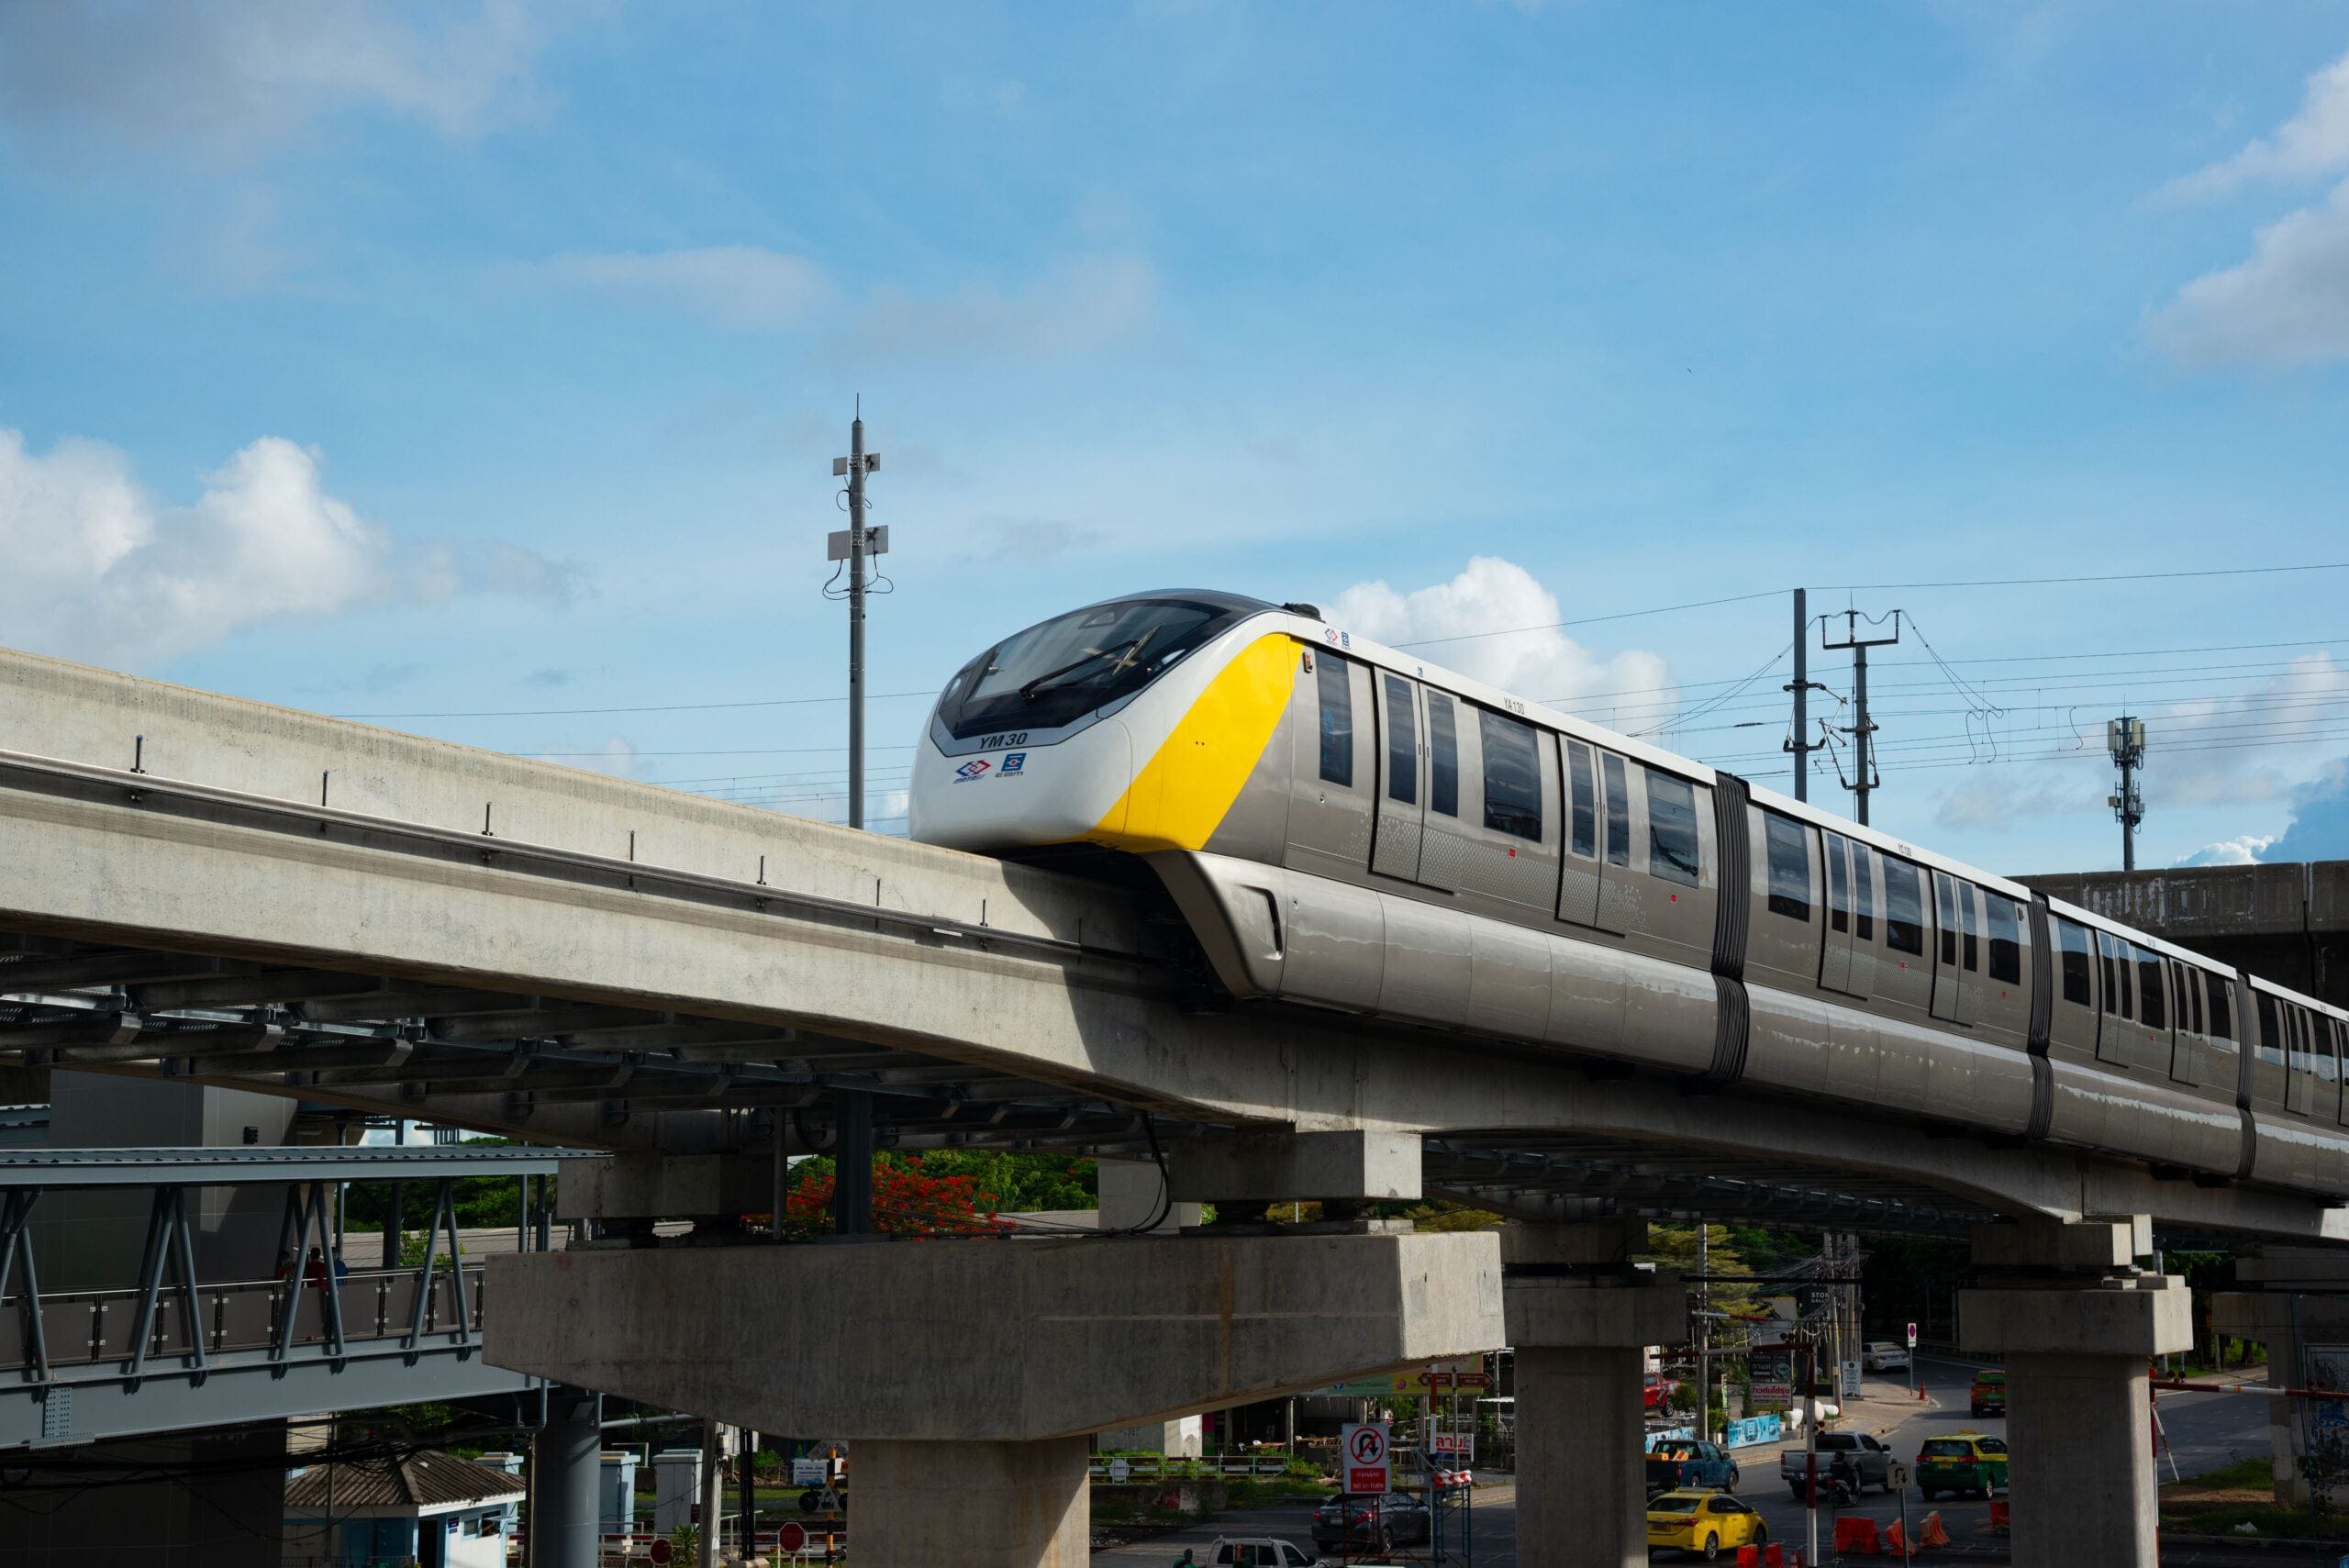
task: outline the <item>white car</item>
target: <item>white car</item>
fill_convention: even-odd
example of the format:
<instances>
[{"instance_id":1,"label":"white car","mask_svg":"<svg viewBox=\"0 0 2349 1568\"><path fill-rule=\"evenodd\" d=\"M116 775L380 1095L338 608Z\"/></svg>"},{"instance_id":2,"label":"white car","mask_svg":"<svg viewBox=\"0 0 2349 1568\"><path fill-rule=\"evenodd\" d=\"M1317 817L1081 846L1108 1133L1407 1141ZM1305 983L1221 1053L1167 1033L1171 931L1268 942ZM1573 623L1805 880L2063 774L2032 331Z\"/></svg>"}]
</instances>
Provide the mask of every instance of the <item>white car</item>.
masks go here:
<instances>
[{"instance_id":1,"label":"white car","mask_svg":"<svg viewBox=\"0 0 2349 1568\"><path fill-rule=\"evenodd\" d=\"M1888 1340L1866 1343L1863 1355L1863 1366L1865 1371L1873 1373L1909 1369L1911 1365L1911 1353L1901 1344Z\"/></svg>"}]
</instances>

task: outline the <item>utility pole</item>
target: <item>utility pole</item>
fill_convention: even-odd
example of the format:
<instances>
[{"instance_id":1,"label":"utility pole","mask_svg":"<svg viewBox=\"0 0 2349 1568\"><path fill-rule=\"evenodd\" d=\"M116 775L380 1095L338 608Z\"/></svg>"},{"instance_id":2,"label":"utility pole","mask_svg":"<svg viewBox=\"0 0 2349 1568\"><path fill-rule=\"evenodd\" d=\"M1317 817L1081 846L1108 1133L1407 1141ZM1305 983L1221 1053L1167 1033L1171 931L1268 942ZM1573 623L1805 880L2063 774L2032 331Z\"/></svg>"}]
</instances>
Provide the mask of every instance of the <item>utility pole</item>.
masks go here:
<instances>
[{"instance_id":1,"label":"utility pole","mask_svg":"<svg viewBox=\"0 0 2349 1568\"><path fill-rule=\"evenodd\" d=\"M1854 609L1846 609L1847 629L1845 639L1822 643L1826 650L1850 649L1854 655L1855 723L1845 731L1855 739L1855 766L1851 789L1856 799L1855 818L1863 827L1869 824L1868 795L1881 784L1875 767L1874 726L1869 717L1867 682L1867 649L1898 643L1901 611L1891 612L1892 629L1888 636L1864 637L1856 628L1864 617Z\"/></svg>"},{"instance_id":2,"label":"utility pole","mask_svg":"<svg viewBox=\"0 0 2349 1568\"><path fill-rule=\"evenodd\" d=\"M1807 680L1808 633L1807 591L1798 587L1793 591L1793 670L1791 682L1783 688L1792 694L1792 734L1782 749L1794 755L1794 795L1798 800L1808 800L1808 755L1824 745L1808 741L1808 692L1827 689Z\"/></svg>"},{"instance_id":3,"label":"utility pole","mask_svg":"<svg viewBox=\"0 0 2349 1568\"><path fill-rule=\"evenodd\" d=\"M1709 1441L1715 1437L1711 1423L1710 1332L1709 1246L1709 1228L1701 1213L1698 1218L1698 1303L1697 1330L1700 1381L1699 1418L1700 1433Z\"/></svg>"},{"instance_id":4,"label":"utility pole","mask_svg":"<svg viewBox=\"0 0 2349 1568\"><path fill-rule=\"evenodd\" d=\"M2143 764L2146 744L2146 730L2143 720L2125 715L2108 723L2108 749L2120 773L2119 791L2108 798L2123 830L2123 871L2134 872L2134 831L2143 818L2143 802L2134 781L2135 771Z\"/></svg>"},{"instance_id":5,"label":"utility pole","mask_svg":"<svg viewBox=\"0 0 2349 1568\"><path fill-rule=\"evenodd\" d=\"M880 469L880 454L865 451L860 395L852 425L850 455L833 460L832 474L846 477L851 528L829 533L828 560L844 562L848 582L845 593L850 607L849 695L849 777L848 826L861 829L864 822L864 634L867 558L887 551L887 528L866 529L865 475Z\"/></svg>"}]
</instances>

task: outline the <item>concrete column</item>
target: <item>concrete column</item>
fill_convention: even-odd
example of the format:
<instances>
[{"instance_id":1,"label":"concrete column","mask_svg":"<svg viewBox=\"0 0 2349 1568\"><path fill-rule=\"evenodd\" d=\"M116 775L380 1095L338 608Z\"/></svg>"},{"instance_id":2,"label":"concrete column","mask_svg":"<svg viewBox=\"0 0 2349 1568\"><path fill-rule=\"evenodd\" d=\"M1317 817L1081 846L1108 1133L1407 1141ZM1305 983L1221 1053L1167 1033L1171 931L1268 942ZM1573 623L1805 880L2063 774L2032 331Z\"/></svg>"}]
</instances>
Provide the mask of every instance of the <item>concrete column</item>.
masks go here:
<instances>
[{"instance_id":1,"label":"concrete column","mask_svg":"<svg viewBox=\"0 0 2349 1568\"><path fill-rule=\"evenodd\" d=\"M1525 1562L1586 1568L1643 1568L1649 1559L1645 1540L1644 1420L1642 1395L1645 1351L1640 1347L1536 1348L1520 1344L1515 1351L1519 1538Z\"/></svg>"},{"instance_id":2,"label":"concrete column","mask_svg":"<svg viewBox=\"0 0 2349 1568\"><path fill-rule=\"evenodd\" d=\"M549 1389L546 1424L532 1440L529 1476L529 1532L530 1568L596 1568L600 1518L598 1490L601 1473L600 1396L593 1391L561 1385Z\"/></svg>"},{"instance_id":3,"label":"concrete column","mask_svg":"<svg viewBox=\"0 0 2349 1568\"><path fill-rule=\"evenodd\" d=\"M1608 1220L1577 1225L1513 1226L1502 1233L1505 1317L1515 1355L1520 1552L1524 1561L1553 1568L1642 1568L1646 1565L1643 1382L1645 1347L1683 1342L1687 1328L1686 1290L1677 1275L1634 1269L1629 1255L1645 1241L1645 1222Z\"/></svg>"},{"instance_id":4,"label":"concrete column","mask_svg":"<svg viewBox=\"0 0 2349 1568\"><path fill-rule=\"evenodd\" d=\"M2002 1354L2006 1360L2013 1562L2020 1568L2061 1568L2082 1562L2155 1568L2157 1502L2152 1454L2147 1360L2191 1347L2190 1299L2180 1278L2134 1273L2132 1259L2150 1250L2149 1227L2138 1217L2125 1220L1990 1226L1975 1230L1975 1257L1994 1285L1960 1294L1960 1348Z\"/></svg>"},{"instance_id":5,"label":"concrete column","mask_svg":"<svg viewBox=\"0 0 2349 1568\"><path fill-rule=\"evenodd\" d=\"M1077 1437L1030 1441L950 1442L858 1440L853 1446L856 1559L870 1568L931 1568L950 1562L963 1568L1085 1568L1090 1561L1088 1441Z\"/></svg>"}]
</instances>

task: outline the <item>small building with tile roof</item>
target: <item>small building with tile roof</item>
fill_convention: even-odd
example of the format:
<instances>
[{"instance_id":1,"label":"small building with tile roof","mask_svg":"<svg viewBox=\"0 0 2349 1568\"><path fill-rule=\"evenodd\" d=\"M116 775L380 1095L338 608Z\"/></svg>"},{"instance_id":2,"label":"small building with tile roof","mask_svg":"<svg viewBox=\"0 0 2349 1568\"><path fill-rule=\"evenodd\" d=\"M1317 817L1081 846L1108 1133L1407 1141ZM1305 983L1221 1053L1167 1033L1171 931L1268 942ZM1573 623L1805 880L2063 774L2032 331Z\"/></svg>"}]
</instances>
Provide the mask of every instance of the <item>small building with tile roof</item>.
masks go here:
<instances>
[{"instance_id":1,"label":"small building with tile roof","mask_svg":"<svg viewBox=\"0 0 2349 1568\"><path fill-rule=\"evenodd\" d=\"M527 1486L517 1473L429 1449L405 1455L332 1462L292 1471L286 1483L284 1562L348 1568L395 1568L413 1562L420 1568L505 1568L516 1512Z\"/></svg>"}]
</instances>

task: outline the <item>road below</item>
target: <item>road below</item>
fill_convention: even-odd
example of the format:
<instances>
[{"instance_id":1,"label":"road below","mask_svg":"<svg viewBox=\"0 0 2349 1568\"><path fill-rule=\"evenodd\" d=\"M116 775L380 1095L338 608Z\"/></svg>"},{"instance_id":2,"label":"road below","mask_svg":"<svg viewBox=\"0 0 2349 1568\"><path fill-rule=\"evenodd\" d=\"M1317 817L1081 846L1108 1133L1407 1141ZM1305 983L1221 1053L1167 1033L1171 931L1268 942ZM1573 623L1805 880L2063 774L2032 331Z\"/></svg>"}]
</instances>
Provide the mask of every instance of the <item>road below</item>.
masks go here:
<instances>
[{"instance_id":1,"label":"road below","mask_svg":"<svg viewBox=\"0 0 2349 1568\"><path fill-rule=\"evenodd\" d=\"M1971 1416L1967 1400L1971 1378L1982 1363L1958 1358L1920 1356L1918 1373L1926 1398L1914 1401L1906 1384L1888 1378L1870 1378L1849 1423L1876 1435L1901 1463L1913 1466L1920 1444L1931 1436L1970 1430L2004 1436L2003 1418ZM2161 1395L2156 1407L2179 1473L2190 1476L2268 1452L2265 1398L2254 1395L2194 1392ZM1203 1568L1214 1568L1213 1543L1223 1538L1273 1536L1310 1549L1310 1509L1296 1507L1239 1512L1150 1540L1097 1551L1095 1562L1170 1565L1189 1547ZM1871 1493L1845 1513L1888 1525L1906 1514L1912 1535L1935 1510L1957 1550L1937 1554L1943 1560L2004 1562L2004 1540L1987 1533L1987 1503L1943 1498L1927 1505L1912 1485L1899 1496ZM1737 1494L1762 1513L1773 1539L1799 1546L1809 1540L1809 1517L1777 1478L1777 1445L1740 1451L1741 1480ZM1446 1562L1485 1568L1518 1568L1515 1490L1506 1484L1480 1489L1470 1518L1471 1551L1447 1553ZM2172 1544L2165 1549L2162 1562L2183 1568L2221 1568L2240 1562L2289 1565L2337 1562L2338 1553L2314 1550L2309 1554ZM1818 1526L1822 1546L1832 1543L1832 1515L1822 1510ZM1658 1564L1677 1560L1674 1553L1659 1552Z\"/></svg>"}]
</instances>

